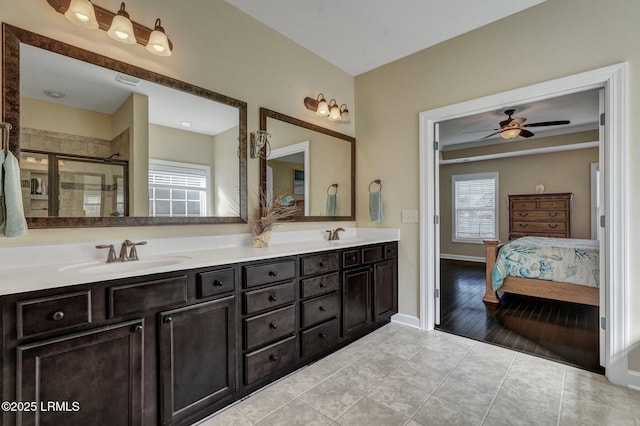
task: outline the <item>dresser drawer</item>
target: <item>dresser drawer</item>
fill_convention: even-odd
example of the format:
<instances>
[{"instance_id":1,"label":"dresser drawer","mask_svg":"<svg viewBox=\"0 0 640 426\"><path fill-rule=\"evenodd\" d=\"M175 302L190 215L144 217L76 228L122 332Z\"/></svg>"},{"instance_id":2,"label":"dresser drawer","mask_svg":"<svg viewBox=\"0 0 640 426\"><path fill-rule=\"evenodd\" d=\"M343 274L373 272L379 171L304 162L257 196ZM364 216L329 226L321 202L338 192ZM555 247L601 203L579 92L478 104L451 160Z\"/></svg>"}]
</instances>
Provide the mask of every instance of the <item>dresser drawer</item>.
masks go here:
<instances>
[{"instance_id":1,"label":"dresser drawer","mask_svg":"<svg viewBox=\"0 0 640 426\"><path fill-rule=\"evenodd\" d=\"M397 243L388 243L384 245L384 255L385 259L390 259L397 258L398 254L398 252Z\"/></svg>"},{"instance_id":2,"label":"dresser drawer","mask_svg":"<svg viewBox=\"0 0 640 426\"><path fill-rule=\"evenodd\" d=\"M267 343L272 342L295 332L295 306L290 306L244 320L245 339L244 343L245 349L250 350Z\"/></svg>"},{"instance_id":3,"label":"dresser drawer","mask_svg":"<svg viewBox=\"0 0 640 426\"><path fill-rule=\"evenodd\" d=\"M533 211L520 211L514 212L513 216L513 220L518 221L529 221L552 220L564 221L566 218L566 210L535 210Z\"/></svg>"},{"instance_id":4,"label":"dresser drawer","mask_svg":"<svg viewBox=\"0 0 640 426\"><path fill-rule=\"evenodd\" d=\"M566 209L567 207L567 201L563 200L543 200L539 201L539 208L542 209Z\"/></svg>"},{"instance_id":5,"label":"dresser drawer","mask_svg":"<svg viewBox=\"0 0 640 426\"><path fill-rule=\"evenodd\" d=\"M333 347L337 344L339 336L339 320L335 318L327 322L311 328L301 333L301 357L309 357L329 349Z\"/></svg>"},{"instance_id":6,"label":"dresser drawer","mask_svg":"<svg viewBox=\"0 0 640 426\"><path fill-rule=\"evenodd\" d=\"M528 232L554 232L565 231L566 227L566 222L559 222L555 223L551 222L514 222L512 226L512 231L515 232L521 231Z\"/></svg>"},{"instance_id":7,"label":"dresser drawer","mask_svg":"<svg viewBox=\"0 0 640 426\"><path fill-rule=\"evenodd\" d=\"M295 298L295 292L294 281L291 282L251 291L247 291L244 295L244 308L245 314L249 314L276 307L292 302Z\"/></svg>"},{"instance_id":8,"label":"dresser drawer","mask_svg":"<svg viewBox=\"0 0 640 426\"><path fill-rule=\"evenodd\" d=\"M109 300L109 317L118 316L148 311L163 307L186 303L187 299L187 276L177 276L174 277L132 284L115 286L108 288Z\"/></svg>"},{"instance_id":9,"label":"dresser drawer","mask_svg":"<svg viewBox=\"0 0 640 426\"><path fill-rule=\"evenodd\" d=\"M362 248L362 264L366 264L378 261L384 259L384 245L377 245L379 246L368 247Z\"/></svg>"},{"instance_id":10,"label":"dresser drawer","mask_svg":"<svg viewBox=\"0 0 640 426\"><path fill-rule=\"evenodd\" d=\"M289 260L281 261L257 265L252 265L244 266L244 284L246 288L292 279L295 277L295 262L294 258Z\"/></svg>"},{"instance_id":11,"label":"dresser drawer","mask_svg":"<svg viewBox=\"0 0 640 426\"><path fill-rule=\"evenodd\" d=\"M301 280L301 298L307 298L335 291L339 289L339 277L338 272L334 273L312 278L309 278Z\"/></svg>"},{"instance_id":12,"label":"dresser drawer","mask_svg":"<svg viewBox=\"0 0 640 426\"><path fill-rule=\"evenodd\" d=\"M92 323L91 304L91 294L90 290L25 300L17 302L17 338L19 339L44 333L88 324Z\"/></svg>"},{"instance_id":13,"label":"dresser drawer","mask_svg":"<svg viewBox=\"0 0 640 426\"><path fill-rule=\"evenodd\" d=\"M339 266L339 254L335 252L321 254L303 257L301 260L301 275L305 276L334 271L338 270Z\"/></svg>"},{"instance_id":14,"label":"dresser drawer","mask_svg":"<svg viewBox=\"0 0 640 426\"><path fill-rule=\"evenodd\" d=\"M208 297L232 291L235 289L235 270L231 268L207 272L199 273L196 275L197 289L198 298Z\"/></svg>"},{"instance_id":15,"label":"dresser drawer","mask_svg":"<svg viewBox=\"0 0 640 426\"><path fill-rule=\"evenodd\" d=\"M267 376L292 365L295 361L296 347L296 341L295 336L286 339L259 350L244 355L244 369L245 385L251 384Z\"/></svg>"},{"instance_id":16,"label":"dresser drawer","mask_svg":"<svg viewBox=\"0 0 640 426\"><path fill-rule=\"evenodd\" d=\"M346 250L342 252L342 256L343 268L347 268L356 266L360 265L361 259L360 253L360 249L352 249L350 250Z\"/></svg>"},{"instance_id":17,"label":"dresser drawer","mask_svg":"<svg viewBox=\"0 0 640 426\"><path fill-rule=\"evenodd\" d=\"M532 200L530 201L512 201L512 202L511 206L512 210L532 210L537 208L537 202Z\"/></svg>"},{"instance_id":18,"label":"dresser drawer","mask_svg":"<svg viewBox=\"0 0 640 426\"><path fill-rule=\"evenodd\" d=\"M337 316L339 311L339 298L338 294L331 294L310 300L301 302L301 326L305 328Z\"/></svg>"}]
</instances>

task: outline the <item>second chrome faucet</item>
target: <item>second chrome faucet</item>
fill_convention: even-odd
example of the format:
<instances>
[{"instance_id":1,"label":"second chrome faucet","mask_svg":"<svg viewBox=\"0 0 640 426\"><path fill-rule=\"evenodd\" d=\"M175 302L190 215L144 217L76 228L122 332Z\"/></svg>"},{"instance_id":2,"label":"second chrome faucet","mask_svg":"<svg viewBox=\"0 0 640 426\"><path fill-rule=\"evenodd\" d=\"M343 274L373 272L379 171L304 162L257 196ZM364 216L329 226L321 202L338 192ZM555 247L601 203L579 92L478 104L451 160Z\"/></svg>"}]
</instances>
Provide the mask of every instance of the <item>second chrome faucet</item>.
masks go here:
<instances>
[{"instance_id":1,"label":"second chrome faucet","mask_svg":"<svg viewBox=\"0 0 640 426\"><path fill-rule=\"evenodd\" d=\"M118 258L116 256L115 249L113 244L101 245L96 246L97 249L109 249L106 261L106 263L122 262L139 260L137 252L136 247L140 245L144 245L148 242L144 241L135 243L127 239L122 242ZM129 253L127 253L127 249L129 249Z\"/></svg>"}]
</instances>

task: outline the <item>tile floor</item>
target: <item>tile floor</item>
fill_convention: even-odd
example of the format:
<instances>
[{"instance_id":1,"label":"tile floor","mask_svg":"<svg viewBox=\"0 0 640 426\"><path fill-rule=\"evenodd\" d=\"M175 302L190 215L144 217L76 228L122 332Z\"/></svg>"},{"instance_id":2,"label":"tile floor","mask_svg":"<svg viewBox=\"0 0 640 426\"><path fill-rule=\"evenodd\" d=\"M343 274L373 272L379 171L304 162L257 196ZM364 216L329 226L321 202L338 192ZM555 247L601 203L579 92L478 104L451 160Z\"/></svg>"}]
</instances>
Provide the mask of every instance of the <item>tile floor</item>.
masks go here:
<instances>
[{"instance_id":1,"label":"tile floor","mask_svg":"<svg viewBox=\"0 0 640 426\"><path fill-rule=\"evenodd\" d=\"M425 332L391 323L335 353L294 373L217 414L200 422L197 426L238 425L412 425L640 425L640 393L610 384L603 376L540 358L438 331Z\"/></svg>"}]
</instances>

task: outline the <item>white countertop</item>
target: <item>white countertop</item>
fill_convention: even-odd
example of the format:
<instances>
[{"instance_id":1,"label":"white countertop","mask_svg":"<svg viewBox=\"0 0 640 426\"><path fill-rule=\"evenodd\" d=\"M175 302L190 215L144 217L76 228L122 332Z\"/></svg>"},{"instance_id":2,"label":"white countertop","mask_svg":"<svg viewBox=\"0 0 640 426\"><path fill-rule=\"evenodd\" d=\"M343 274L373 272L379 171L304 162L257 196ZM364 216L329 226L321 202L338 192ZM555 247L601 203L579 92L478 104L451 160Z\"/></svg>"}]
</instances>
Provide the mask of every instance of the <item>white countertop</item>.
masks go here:
<instances>
[{"instance_id":1,"label":"white countertop","mask_svg":"<svg viewBox=\"0 0 640 426\"><path fill-rule=\"evenodd\" d=\"M99 244L114 244L117 255L122 241L96 241L87 243L57 244L0 248L0 295L4 295L130 277L258 260L399 240L401 235L398 229L364 228L349 228L341 234L339 241L327 241L324 230L272 232L270 246L266 248L252 248L250 234L240 234L197 237L148 239L146 244L137 248L139 261L105 264L107 250L98 250L94 247Z\"/></svg>"}]
</instances>

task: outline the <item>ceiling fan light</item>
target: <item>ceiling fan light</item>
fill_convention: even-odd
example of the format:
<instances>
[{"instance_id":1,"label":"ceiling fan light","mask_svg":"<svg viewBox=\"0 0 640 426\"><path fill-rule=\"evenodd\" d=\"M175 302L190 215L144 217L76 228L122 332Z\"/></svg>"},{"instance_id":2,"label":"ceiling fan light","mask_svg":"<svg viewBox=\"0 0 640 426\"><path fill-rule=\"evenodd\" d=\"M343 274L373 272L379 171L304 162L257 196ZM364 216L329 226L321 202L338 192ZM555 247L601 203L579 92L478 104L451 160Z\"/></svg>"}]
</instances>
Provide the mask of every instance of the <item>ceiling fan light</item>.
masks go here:
<instances>
[{"instance_id":1,"label":"ceiling fan light","mask_svg":"<svg viewBox=\"0 0 640 426\"><path fill-rule=\"evenodd\" d=\"M94 7L89 0L71 0L68 10L63 14L68 20L74 24L87 29L97 29L99 25L96 18Z\"/></svg>"},{"instance_id":2,"label":"ceiling fan light","mask_svg":"<svg viewBox=\"0 0 640 426\"><path fill-rule=\"evenodd\" d=\"M114 40L127 44L134 44L137 42L134 33L133 26L128 14L125 10L125 5L123 1L118 12L114 17L110 27L107 33Z\"/></svg>"},{"instance_id":3,"label":"ceiling fan light","mask_svg":"<svg viewBox=\"0 0 640 426\"><path fill-rule=\"evenodd\" d=\"M151 33L146 48L149 52L158 56L170 56L172 52L170 47L169 42L164 29L161 25L161 20L157 18L154 29Z\"/></svg>"},{"instance_id":4,"label":"ceiling fan light","mask_svg":"<svg viewBox=\"0 0 640 426\"><path fill-rule=\"evenodd\" d=\"M521 128L509 128L501 131L500 132L500 136L506 139L512 139L520 135Z\"/></svg>"}]
</instances>

